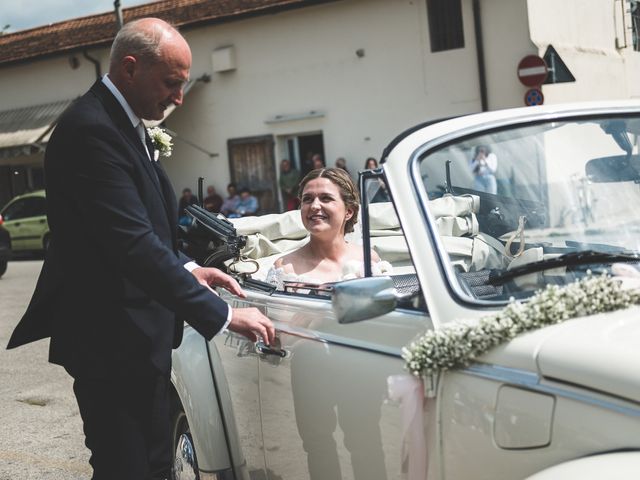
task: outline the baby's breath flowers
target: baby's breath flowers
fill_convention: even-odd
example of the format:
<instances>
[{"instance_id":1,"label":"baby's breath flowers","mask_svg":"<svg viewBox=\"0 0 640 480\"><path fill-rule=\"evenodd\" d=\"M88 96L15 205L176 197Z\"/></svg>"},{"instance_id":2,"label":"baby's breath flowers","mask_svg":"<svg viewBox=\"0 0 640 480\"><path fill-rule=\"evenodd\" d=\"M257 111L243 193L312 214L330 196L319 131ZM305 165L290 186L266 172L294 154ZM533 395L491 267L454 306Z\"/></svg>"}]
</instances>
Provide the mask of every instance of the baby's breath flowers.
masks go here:
<instances>
[{"instance_id":1,"label":"baby's breath flowers","mask_svg":"<svg viewBox=\"0 0 640 480\"><path fill-rule=\"evenodd\" d=\"M623 289L620 281L606 275L598 276L589 275L584 278L566 286L549 285L543 290L538 292L525 303L513 300L501 311L494 315L482 318L477 323L459 322L426 332L422 337L403 348L402 353L406 368L415 376L429 376L445 370L466 366L477 358L496 346L512 339L519 334L562 322L569 319L622 309L640 303L640 291Z\"/></svg>"},{"instance_id":2,"label":"baby's breath flowers","mask_svg":"<svg viewBox=\"0 0 640 480\"><path fill-rule=\"evenodd\" d=\"M154 148L158 151L161 156L168 157L172 154L172 137L163 129L159 127L148 128L148 133L153 143Z\"/></svg>"}]
</instances>

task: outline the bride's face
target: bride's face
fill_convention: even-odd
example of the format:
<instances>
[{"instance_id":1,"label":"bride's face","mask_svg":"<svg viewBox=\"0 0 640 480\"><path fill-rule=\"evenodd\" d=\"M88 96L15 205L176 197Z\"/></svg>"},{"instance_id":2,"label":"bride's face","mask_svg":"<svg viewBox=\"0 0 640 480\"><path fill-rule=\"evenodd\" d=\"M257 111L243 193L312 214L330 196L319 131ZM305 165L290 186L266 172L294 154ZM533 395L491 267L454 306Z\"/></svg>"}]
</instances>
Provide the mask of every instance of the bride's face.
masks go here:
<instances>
[{"instance_id":1,"label":"bride's face","mask_svg":"<svg viewBox=\"0 0 640 480\"><path fill-rule=\"evenodd\" d=\"M333 235L344 232L344 226L346 222L354 214L351 210L346 208L345 204L341 197L339 188L327 178L317 178L308 182L305 186L301 198L301 215L304 226L312 235L316 235L326 233Z\"/></svg>"}]
</instances>

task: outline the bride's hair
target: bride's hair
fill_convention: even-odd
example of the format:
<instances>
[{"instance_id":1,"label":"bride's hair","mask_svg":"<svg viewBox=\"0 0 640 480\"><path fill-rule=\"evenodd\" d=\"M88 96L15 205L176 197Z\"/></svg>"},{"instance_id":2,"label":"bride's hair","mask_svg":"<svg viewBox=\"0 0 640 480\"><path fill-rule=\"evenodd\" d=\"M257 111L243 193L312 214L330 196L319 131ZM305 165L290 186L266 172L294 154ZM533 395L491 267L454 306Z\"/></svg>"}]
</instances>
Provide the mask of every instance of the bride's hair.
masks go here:
<instances>
[{"instance_id":1,"label":"bride's hair","mask_svg":"<svg viewBox=\"0 0 640 480\"><path fill-rule=\"evenodd\" d=\"M345 204L346 208L353 210L353 216L345 222L345 234L354 231L354 226L357 222L360 202L358 192L356 187L348 173L342 169L338 168L322 168L313 170L306 175L300 183L298 190L299 199L301 200L303 191L306 184L310 181L319 178L326 178L338 187L342 199Z\"/></svg>"}]
</instances>

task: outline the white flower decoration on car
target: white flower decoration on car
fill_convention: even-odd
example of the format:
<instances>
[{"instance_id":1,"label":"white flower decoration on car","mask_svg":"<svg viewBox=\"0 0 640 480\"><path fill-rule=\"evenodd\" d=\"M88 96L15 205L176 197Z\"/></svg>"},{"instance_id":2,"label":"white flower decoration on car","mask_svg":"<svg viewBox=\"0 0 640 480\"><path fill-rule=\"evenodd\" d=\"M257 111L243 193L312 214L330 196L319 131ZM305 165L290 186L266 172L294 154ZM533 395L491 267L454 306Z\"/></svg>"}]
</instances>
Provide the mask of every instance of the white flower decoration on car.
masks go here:
<instances>
[{"instance_id":1,"label":"white flower decoration on car","mask_svg":"<svg viewBox=\"0 0 640 480\"><path fill-rule=\"evenodd\" d=\"M159 127L148 128L148 133L152 141L154 149L154 159L157 160L158 155L165 157L171 156L173 144L172 141L172 137L163 129Z\"/></svg>"},{"instance_id":2,"label":"white flower decoration on car","mask_svg":"<svg viewBox=\"0 0 640 480\"><path fill-rule=\"evenodd\" d=\"M428 331L418 339L402 349L402 356L405 361L405 367L415 376L424 376L435 375L442 371L466 366L491 349L523 333L559 323L573 318L613 311L640 304L640 291L626 288L620 279L604 275L598 276L590 274L582 279L564 286L550 285L533 295L528 302L512 301L501 311L493 315L481 318L478 322L458 322L445 325L438 329Z\"/></svg>"}]
</instances>

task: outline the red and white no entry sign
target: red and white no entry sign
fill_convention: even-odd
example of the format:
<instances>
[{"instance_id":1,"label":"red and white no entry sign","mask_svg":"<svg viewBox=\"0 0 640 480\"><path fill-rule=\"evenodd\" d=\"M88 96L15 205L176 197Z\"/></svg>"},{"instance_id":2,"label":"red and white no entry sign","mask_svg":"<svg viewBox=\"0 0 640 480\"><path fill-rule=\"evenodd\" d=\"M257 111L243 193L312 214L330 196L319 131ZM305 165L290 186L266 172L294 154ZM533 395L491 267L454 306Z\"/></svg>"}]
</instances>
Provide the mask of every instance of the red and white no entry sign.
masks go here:
<instances>
[{"instance_id":1,"label":"red and white no entry sign","mask_svg":"<svg viewBox=\"0 0 640 480\"><path fill-rule=\"evenodd\" d=\"M535 55L528 55L519 62L517 71L518 77L522 84L529 87L539 86L545 81L548 74L548 67L543 59Z\"/></svg>"}]
</instances>

